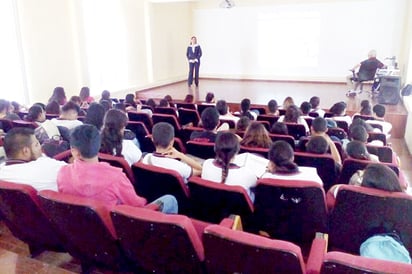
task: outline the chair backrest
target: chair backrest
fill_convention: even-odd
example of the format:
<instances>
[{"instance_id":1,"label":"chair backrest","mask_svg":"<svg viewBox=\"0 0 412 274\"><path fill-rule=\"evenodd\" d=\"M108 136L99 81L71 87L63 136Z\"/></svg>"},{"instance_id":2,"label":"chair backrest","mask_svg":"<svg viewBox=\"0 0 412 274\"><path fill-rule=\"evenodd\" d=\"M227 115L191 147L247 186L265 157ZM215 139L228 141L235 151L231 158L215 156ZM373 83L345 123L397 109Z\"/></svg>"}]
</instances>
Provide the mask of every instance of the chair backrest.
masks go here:
<instances>
[{"instance_id":1,"label":"chair backrest","mask_svg":"<svg viewBox=\"0 0 412 274\"><path fill-rule=\"evenodd\" d=\"M146 198L150 202L164 195L169 194L174 196L178 202L179 209L179 213L186 213L189 209L189 190L183 180L182 176L176 171L142 163L143 162L138 162L131 167L135 177L134 187L138 195Z\"/></svg>"},{"instance_id":2,"label":"chair backrest","mask_svg":"<svg viewBox=\"0 0 412 274\"><path fill-rule=\"evenodd\" d=\"M87 268L95 266L117 270L122 269L126 261L117 243L117 238L110 216L110 211L102 202L91 199L76 196L48 190L39 191L40 200L42 207L46 214L65 239L65 247L72 256L79 259L82 264L83 271Z\"/></svg>"},{"instance_id":3,"label":"chair backrest","mask_svg":"<svg viewBox=\"0 0 412 274\"><path fill-rule=\"evenodd\" d=\"M71 150L70 149L57 154L54 156L52 157L56 160L63 161L67 163L69 163L70 158L72 157Z\"/></svg>"},{"instance_id":4,"label":"chair backrest","mask_svg":"<svg viewBox=\"0 0 412 274\"><path fill-rule=\"evenodd\" d=\"M195 110L197 109L196 104L192 103L176 103L176 108L182 108Z\"/></svg>"},{"instance_id":5,"label":"chair backrest","mask_svg":"<svg viewBox=\"0 0 412 274\"><path fill-rule=\"evenodd\" d=\"M62 240L58 235L56 231L40 207L40 203L35 189L29 185L0 181L0 213L2 220L16 237L28 244L32 256L35 256L45 250L64 251Z\"/></svg>"},{"instance_id":6,"label":"chair backrest","mask_svg":"<svg viewBox=\"0 0 412 274\"><path fill-rule=\"evenodd\" d=\"M144 123L148 131L151 132L153 126L153 122L151 117L147 113L130 111L126 113L127 114L130 121L139 121Z\"/></svg>"},{"instance_id":7,"label":"chair backrest","mask_svg":"<svg viewBox=\"0 0 412 274\"><path fill-rule=\"evenodd\" d=\"M368 132L369 137L368 138L367 142L371 142L375 140L379 140L380 141L386 146L387 144L386 135L384 133L374 132Z\"/></svg>"},{"instance_id":8,"label":"chair backrest","mask_svg":"<svg viewBox=\"0 0 412 274\"><path fill-rule=\"evenodd\" d=\"M263 158L268 158L268 156L269 148L260 148L244 146L240 146L240 152L238 153L242 153L247 152L259 155L265 157Z\"/></svg>"},{"instance_id":9,"label":"chair backrest","mask_svg":"<svg viewBox=\"0 0 412 274\"><path fill-rule=\"evenodd\" d=\"M255 191L255 204L254 221L258 231L265 231L273 238L290 241L302 247L307 247L311 245L312 241L315 237L316 232L320 232L327 233L327 213L325 197L325 193L322 187L319 183L311 181L285 180L264 178L266 179L259 179Z\"/></svg>"},{"instance_id":10,"label":"chair backrest","mask_svg":"<svg viewBox=\"0 0 412 274\"><path fill-rule=\"evenodd\" d=\"M259 114L266 114L266 108L262 106L259 106L253 105L250 107L250 111L251 111L255 110L259 112Z\"/></svg>"},{"instance_id":11,"label":"chair backrest","mask_svg":"<svg viewBox=\"0 0 412 274\"><path fill-rule=\"evenodd\" d=\"M319 117L319 113L314 111L310 112L309 111L308 116L309 116L314 118Z\"/></svg>"},{"instance_id":12,"label":"chair backrest","mask_svg":"<svg viewBox=\"0 0 412 274\"><path fill-rule=\"evenodd\" d=\"M391 147L387 146L382 146L366 145L366 147L369 153L376 155L379 157L379 161L382 162L388 163L392 163L396 164L396 160L395 163L393 157L393 152Z\"/></svg>"},{"instance_id":13,"label":"chair backrest","mask_svg":"<svg viewBox=\"0 0 412 274\"><path fill-rule=\"evenodd\" d=\"M277 116L266 114L261 114L257 116L257 121L268 121L271 127L279 118L279 116Z\"/></svg>"},{"instance_id":14,"label":"chair backrest","mask_svg":"<svg viewBox=\"0 0 412 274\"><path fill-rule=\"evenodd\" d=\"M214 143L209 142L193 141L189 141L186 143L186 147L187 153L203 159L215 158Z\"/></svg>"},{"instance_id":15,"label":"chair backrest","mask_svg":"<svg viewBox=\"0 0 412 274\"><path fill-rule=\"evenodd\" d=\"M211 107L215 107L214 105L202 104L198 104L197 106L197 110L199 114L200 115L201 115L203 111L207 108Z\"/></svg>"},{"instance_id":16,"label":"chair backrest","mask_svg":"<svg viewBox=\"0 0 412 274\"><path fill-rule=\"evenodd\" d=\"M178 108L179 118L180 123L182 126L187 124L192 123L193 126L198 126L200 119L200 117L196 109L180 108Z\"/></svg>"},{"instance_id":17,"label":"chair backrest","mask_svg":"<svg viewBox=\"0 0 412 274\"><path fill-rule=\"evenodd\" d=\"M115 156L103 153L98 153L98 157L99 161L108 163L112 166L117 167L122 169L122 170L128 178L132 183L135 181L134 175L127 161L122 157Z\"/></svg>"},{"instance_id":18,"label":"chair backrest","mask_svg":"<svg viewBox=\"0 0 412 274\"><path fill-rule=\"evenodd\" d=\"M191 134L196 131L201 131L205 130L201 127L187 126L186 127L182 127L180 134L181 141L185 143L190 140Z\"/></svg>"},{"instance_id":19,"label":"chair backrest","mask_svg":"<svg viewBox=\"0 0 412 274\"><path fill-rule=\"evenodd\" d=\"M168 215L158 212L142 208L138 208L124 205L120 205L115 207L111 212L111 216L122 248L129 259L139 265L145 270L149 272L170 273L202 273L202 264L204 257L203 244L192 223L188 217L180 215Z\"/></svg>"},{"instance_id":20,"label":"chair backrest","mask_svg":"<svg viewBox=\"0 0 412 274\"><path fill-rule=\"evenodd\" d=\"M156 149L152 139L152 135L150 134L145 137L145 142L144 140L145 146L145 152L153 153L155 150ZM173 147L179 151L185 154L186 154L186 147L179 137L174 137L174 140Z\"/></svg>"},{"instance_id":21,"label":"chair backrest","mask_svg":"<svg viewBox=\"0 0 412 274\"><path fill-rule=\"evenodd\" d=\"M194 218L213 223L218 223L223 219L233 214L240 215L246 226L249 219L254 209L253 204L244 188L240 186L232 186L213 182L194 176L189 178L188 184L191 195L192 215Z\"/></svg>"},{"instance_id":22,"label":"chair backrest","mask_svg":"<svg viewBox=\"0 0 412 274\"><path fill-rule=\"evenodd\" d=\"M294 157L295 163L299 166L304 166L315 167L319 176L322 180L325 191L328 191L330 187L337 183L340 173L338 168L336 167L335 162L331 155L326 154L322 155L310 153L302 152L295 152Z\"/></svg>"},{"instance_id":23,"label":"chair backrest","mask_svg":"<svg viewBox=\"0 0 412 274\"><path fill-rule=\"evenodd\" d=\"M337 125L337 127L343 129L348 135L349 133L349 126L347 122L345 121L339 120L335 120L335 121Z\"/></svg>"},{"instance_id":24,"label":"chair backrest","mask_svg":"<svg viewBox=\"0 0 412 274\"><path fill-rule=\"evenodd\" d=\"M328 128L327 134L330 136L334 136L340 139L343 139L348 138L348 133L344 130L341 128L337 127L335 128Z\"/></svg>"},{"instance_id":25,"label":"chair backrest","mask_svg":"<svg viewBox=\"0 0 412 274\"><path fill-rule=\"evenodd\" d=\"M163 114L172 115L176 117L177 117L177 112L176 108L172 107L157 107L154 109L154 113L159 114Z\"/></svg>"},{"instance_id":26,"label":"chair backrest","mask_svg":"<svg viewBox=\"0 0 412 274\"><path fill-rule=\"evenodd\" d=\"M179 121L178 121L176 116L168 114L166 114L154 113L152 117L153 123L154 124L155 124L159 122L166 122L170 124L174 127L175 132L175 136L179 136L181 129L181 127Z\"/></svg>"},{"instance_id":27,"label":"chair backrest","mask_svg":"<svg viewBox=\"0 0 412 274\"><path fill-rule=\"evenodd\" d=\"M230 129L234 129L236 128L236 124L234 120L228 119L219 119L220 123L221 124L226 123L228 124Z\"/></svg>"},{"instance_id":28,"label":"chair backrest","mask_svg":"<svg viewBox=\"0 0 412 274\"><path fill-rule=\"evenodd\" d=\"M285 141L290 144L293 149L295 149L295 140L293 136L289 135L274 134L270 133L269 135L273 142L280 140Z\"/></svg>"},{"instance_id":29,"label":"chair backrest","mask_svg":"<svg viewBox=\"0 0 412 274\"><path fill-rule=\"evenodd\" d=\"M309 128L311 128L312 122L313 122L313 118L311 117L304 117L304 119L306 122Z\"/></svg>"},{"instance_id":30,"label":"chair backrest","mask_svg":"<svg viewBox=\"0 0 412 274\"><path fill-rule=\"evenodd\" d=\"M264 273L306 273L305 266L300 248L293 244L285 241L268 239L260 236L251 234L246 232L233 230L219 225L211 225L205 228L203 236L203 240L205 251L205 260L206 268L208 273L247 273L251 274Z\"/></svg>"},{"instance_id":31,"label":"chair backrest","mask_svg":"<svg viewBox=\"0 0 412 274\"><path fill-rule=\"evenodd\" d=\"M374 161L354 159L349 157L343 161L343 163L341 173L338 182L340 184L348 184L352 176L357 170L361 170L365 169L368 164L375 163L373 162ZM382 164L386 165L396 172L396 174L399 175L399 167L395 164L382 162Z\"/></svg>"},{"instance_id":32,"label":"chair backrest","mask_svg":"<svg viewBox=\"0 0 412 274\"><path fill-rule=\"evenodd\" d=\"M0 119L0 128L3 129L3 130L6 134L9 129L13 128L13 124L11 120L5 119Z\"/></svg>"},{"instance_id":33,"label":"chair backrest","mask_svg":"<svg viewBox=\"0 0 412 274\"><path fill-rule=\"evenodd\" d=\"M283 123L287 126L289 135L293 136L295 140L299 140L302 137L306 136L306 131L304 125L295 123L285 123L287 122Z\"/></svg>"},{"instance_id":34,"label":"chair backrest","mask_svg":"<svg viewBox=\"0 0 412 274\"><path fill-rule=\"evenodd\" d=\"M321 270L320 274L353 273L351 274L377 273L412 273L412 265L410 264L395 262L391 261L374 259L365 257L358 256L341 252L329 252L324 256Z\"/></svg>"},{"instance_id":35,"label":"chair backrest","mask_svg":"<svg viewBox=\"0 0 412 274\"><path fill-rule=\"evenodd\" d=\"M357 114L353 116L353 120L357 119L358 118L366 121L368 120L372 120L376 119L372 116L368 115L366 115Z\"/></svg>"},{"instance_id":36,"label":"chair backrest","mask_svg":"<svg viewBox=\"0 0 412 274\"><path fill-rule=\"evenodd\" d=\"M405 193L396 192L392 193L386 191L364 187L348 185L342 185L339 188L335 204L329 219L329 246L333 251L337 249L348 253L359 254L360 245L368 238L375 229L383 229L387 232L391 232L395 230L400 236L403 243L410 253L412 253L412 197Z\"/></svg>"},{"instance_id":37,"label":"chair backrest","mask_svg":"<svg viewBox=\"0 0 412 274\"><path fill-rule=\"evenodd\" d=\"M22 127L34 129L38 127L38 125L36 123L22 120L14 120L12 121L13 127Z\"/></svg>"},{"instance_id":38,"label":"chair backrest","mask_svg":"<svg viewBox=\"0 0 412 274\"><path fill-rule=\"evenodd\" d=\"M134 133L135 133L136 137L139 142L141 151L143 152L147 152L150 150L147 150L147 143L146 136L150 134L149 130L147 128L143 122L137 121L129 121L127 125L126 124L126 128L130 130Z\"/></svg>"}]
</instances>

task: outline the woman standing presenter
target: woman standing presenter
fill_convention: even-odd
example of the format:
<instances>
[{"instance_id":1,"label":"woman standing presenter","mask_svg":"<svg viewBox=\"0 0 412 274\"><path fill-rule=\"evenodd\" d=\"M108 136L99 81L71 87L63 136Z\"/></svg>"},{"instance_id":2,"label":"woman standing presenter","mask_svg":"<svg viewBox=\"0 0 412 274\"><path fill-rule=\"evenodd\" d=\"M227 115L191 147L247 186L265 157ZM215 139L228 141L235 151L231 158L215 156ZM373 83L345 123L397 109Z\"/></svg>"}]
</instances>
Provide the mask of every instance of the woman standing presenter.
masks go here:
<instances>
[{"instance_id":1,"label":"woman standing presenter","mask_svg":"<svg viewBox=\"0 0 412 274\"><path fill-rule=\"evenodd\" d=\"M202 55L202 51L200 45L197 44L197 39L194 35L191 39L190 45L187 47L187 51L186 55L189 63L189 65L188 86L190 87L192 85L193 81L193 74L195 74L194 79L196 87L198 87L199 83L199 75L200 59Z\"/></svg>"}]
</instances>

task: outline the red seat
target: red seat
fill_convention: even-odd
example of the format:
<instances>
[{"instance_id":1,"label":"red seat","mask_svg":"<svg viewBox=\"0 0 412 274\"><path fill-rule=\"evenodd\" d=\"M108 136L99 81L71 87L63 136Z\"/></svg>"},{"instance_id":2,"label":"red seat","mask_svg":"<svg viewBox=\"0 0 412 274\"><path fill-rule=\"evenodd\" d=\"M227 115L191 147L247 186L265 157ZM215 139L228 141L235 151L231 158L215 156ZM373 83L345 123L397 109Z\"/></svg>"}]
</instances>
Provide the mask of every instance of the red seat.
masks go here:
<instances>
[{"instance_id":1,"label":"red seat","mask_svg":"<svg viewBox=\"0 0 412 274\"><path fill-rule=\"evenodd\" d=\"M333 120L336 122L337 126L337 127L343 129L348 135L349 133L349 126L347 122L346 121L338 120Z\"/></svg>"},{"instance_id":2,"label":"red seat","mask_svg":"<svg viewBox=\"0 0 412 274\"><path fill-rule=\"evenodd\" d=\"M230 129L234 129L236 128L236 124L234 120L228 119L219 119L220 123L219 126L224 123L227 123L228 124Z\"/></svg>"},{"instance_id":3,"label":"red seat","mask_svg":"<svg viewBox=\"0 0 412 274\"><path fill-rule=\"evenodd\" d=\"M116 271L131 269L127 261L120 248L111 218L109 209L101 202L95 200L57 192L46 190L39 192L40 199L42 207L46 214L60 233L65 239L65 247L71 255L81 261L82 268L82 272L88 272L94 267L99 267Z\"/></svg>"},{"instance_id":4,"label":"red seat","mask_svg":"<svg viewBox=\"0 0 412 274\"><path fill-rule=\"evenodd\" d=\"M246 232L233 230L219 225L211 225L206 228L203 236L203 240L205 251L205 258L206 268L208 273L246 273L250 274L265 273L306 273L306 268L300 248L292 243L279 240L274 240L251 234Z\"/></svg>"},{"instance_id":5,"label":"red seat","mask_svg":"<svg viewBox=\"0 0 412 274\"><path fill-rule=\"evenodd\" d=\"M156 148L155 147L153 143L152 136L151 134L145 137L145 144L146 148L145 152L149 152L150 153L154 152ZM174 137L174 140L173 147L179 151L185 154L186 154L186 148L182 141L178 137Z\"/></svg>"},{"instance_id":6,"label":"red seat","mask_svg":"<svg viewBox=\"0 0 412 274\"><path fill-rule=\"evenodd\" d=\"M307 253L314 237L317 232L327 233L327 213L325 197L325 193L321 185L316 182L308 181L286 180L272 179L267 178L263 179L259 179L255 191L255 203L254 222L257 231L265 231L273 238L290 241L298 245Z\"/></svg>"},{"instance_id":7,"label":"red seat","mask_svg":"<svg viewBox=\"0 0 412 274\"><path fill-rule=\"evenodd\" d=\"M196 104L192 103L176 103L176 108L180 109L178 108L190 109L195 110L197 109Z\"/></svg>"},{"instance_id":8,"label":"red seat","mask_svg":"<svg viewBox=\"0 0 412 274\"><path fill-rule=\"evenodd\" d=\"M147 199L149 203L162 196L168 194L175 196L176 200L178 201L179 213L187 213L190 208L189 203L189 190L180 174L176 171L142 163L143 162L138 162L131 167L135 177L134 187L137 194Z\"/></svg>"},{"instance_id":9,"label":"red seat","mask_svg":"<svg viewBox=\"0 0 412 274\"><path fill-rule=\"evenodd\" d=\"M111 211L111 216L122 248L129 259L137 265L142 267L146 271L150 272L169 273L202 273L204 257L203 245L199 236L192 222L188 217L180 215L168 215L154 211L122 205L116 207Z\"/></svg>"},{"instance_id":10,"label":"red seat","mask_svg":"<svg viewBox=\"0 0 412 274\"><path fill-rule=\"evenodd\" d=\"M374 132L368 132L369 137L368 138L367 142L371 142L375 140L381 141L385 147L387 144L386 135L384 133Z\"/></svg>"},{"instance_id":11,"label":"red seat","mask_svg":"<svg viewBox=\"0 0 412 274\"><path fill-rule=\"evenodd\" d=\"M27 243L32 257L36 256L45 250L64 251L62 243L62 239L58 236L57 232L47 218L40 206L40 203L35 189L29 185L0 181L0 213L2 220L7 226L13 234L14 236Z\"/></svg>"},{"instance_id":12,"label":"red seat","mask_svg":"<svg viewBox=\"0 0 412 274\"><path fill-rule=\"evenodd\" d=\"M182 142L186 143L186 142L190 140L190 137L193 132L197 131L201 131L205 130L201 127L186 126L188 127L183 127L181 130L180 135Z\"/></svg>"},{"instance_id":13,"label":"red seat","mask_svg":"<svg viewBox=\"0 0 412 274\"><path fill-rule=\"evenodd\" d=\"M13 127L22 127L34 129L38 127L38 125L36 123L27 121L19 120L14 120L12 121Z\"/></svg>"},{"instance_id":14,"label":"red seat","mask_svg":"<svg viewBox=\"0 0 412 274\"><path fill-rule=\"evenodd\" d=\"M203 159L215 158L214 143L209 142L193 141L188 141L186 144L187 153Z\"/></svg>"},{"instance_id":15,"label":"red seat","mask_svg":"<svg viewBox=\"0 0 412 274\"><path fill-rule=\"evenodd\" d=\"M180 137L181 126L176 116L168 114L164 114L156 113L152 115L153 124L155 124L159 122L164 122L168 123L172 125L174 129L176 138L177 137Z\"/></svg>"},{"instance_id":16,"label":"red seat","mask_svg":"<svg viewBox=\"0 0 412 274\"><path fill-rule=\"evenodd\" d=\"M149 132L150 133L152 129L153 125L153 122L151 117L147 113L130 111L126 113L127 114L130 121L137 121L141 122L145 124L146 128Z\"/></svg>"},{"instance_id":17,"label":"red seat","mask_svg":"<svg viewBox=\"0 0 412 274\"><path fill-rule=\"evenodd\" d=\"M186 125L190 123L192 123L192 127L193 126L197 127L199 123L200 119L200 117L196 109L180 108L178 108L179 117L180 125Z\"/></svg>"},{"instance_id":18,"label":"red seat","mask_svg":"<svg viewBox=\"0 0 412 274\"><path fill-rule=\"evenodd\" d=\"M197 107L198 112L201 117L202 112L207 108L211 107L215 107L214 105L204 104L198 104Z\"/></svg>"},{"instance_id":19,"label":"red seat","mask_svg":"<svg viewBox=\"0 0 412 274\"><path fill-rule=\"evenodd\" d=\"M145 139L147 135L151 134L143 122L137 121L129 121L127 125L126 124L126 128L132 131L136 136L136 138L139 142L141 151L144 152L148 152L147 147L147 143L146 145L147 140Z\"/></svg>"},{"instance_id":20,"label":"red seat","mask_svg":"<svg viewBox=\"0 0 412 274\"><path fill-rule=\"evenodd\" d=\"M0 119L0 127L6 134L12 127L13 129L13 124L11 120L5 119Z\"/></svg>"},{"instance_id":21,"label":"red seat","mask_svg":"<svg viewBox=\"0 0 412 274\"><path fill-rule=\"evenodd\" d=\"M130 181L132 184L135 180L133 173L127 161L122 157L115 156L103 153L98 153L98 158L100 162L106 162L115 167L121 168Z\"/></svg>"},{"instance_id":22,"label":"red seat","mask_svg":"<svg viewBox=\"0 0 412 274\"><path fill-rule=\"evenodd\" d=\"M191 213L194 218L211 223L218 223L223 219L228 217L232 214L240 215L245 226L248 227L248 223L254 210L253 204L244 188L240 186L235 186L212 182L196 176L189 177L188 185L190 190L192 211Z\"/></svg>"},{"instance_id":23,"label":"red seat","mask_svg":"<svg viewBox=\"0 0 412 274\"><path fill-rule=\"evenodd\" d=\"M173 115L173 116L177 117L177 110L173 107L157 107L154 109L154 113L159 114Z\"/></svg>"},{"instance_id":24,"label":"red seat","mask_svg":"<svg viewBox=\"0 0 412 274\"><path fill-rule=\"evenodd\" d=\"M293 136L289 135L274 134L270 133L269 135L273 142L280 140L286 141L289 145L290 144L293 149L295 149L295 140Z\"/></svg>"},{"instance_id":25,"label":"red seat","mask_svg":"<svg viewBox=\"0 0 412 274\"><path fill-rule=\"evenodd\" d=\"M302 137L306 136L306 130L304 126L304 125L301 124L284 122L285 125L287 126L289 135L293 136L295 140L299 140Z\"/></svg>"},{"instance_id":26,"label":"red seat","mask_svg":"<svg viewBox=\"0 0 412 274\"><path fill-rule=\"evenodd\" d=\"M348 185L341 185L338 192L335 203L328 200L328 205L333 206L329 220L329 246L331 250L335 250L342 251L358 255L360 246L371 234L377 228L386 230L388 232L395 230L400 236L403 243L410 253L412 253L412 197L406 193L396 192L391 193L386 191L364 187ZM328 193L328 198L334 197Z\"/></svg>"},{"instance_id":27,"label":"red seat","mask_svg":"<svg viewBox=\"0 0 412 274\"><path fill-rule=\"evenodd\" d=\"M397 164L397 160L395 158L394 160L394 155L391 147L387 146L380 146L368 145L367 143L366 147L369 153L372 154L376 155L379 157L379 161L381 162Z\"/></svg>"}]
</instances>

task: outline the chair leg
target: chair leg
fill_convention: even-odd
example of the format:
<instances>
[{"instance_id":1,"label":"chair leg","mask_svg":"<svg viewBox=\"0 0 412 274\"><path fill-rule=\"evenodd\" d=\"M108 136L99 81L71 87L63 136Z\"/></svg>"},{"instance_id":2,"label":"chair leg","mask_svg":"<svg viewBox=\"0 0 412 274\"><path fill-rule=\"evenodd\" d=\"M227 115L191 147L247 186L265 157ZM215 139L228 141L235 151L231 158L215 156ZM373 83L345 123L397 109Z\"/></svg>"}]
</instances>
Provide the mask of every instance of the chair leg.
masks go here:
<instances>
[{"instance_id":1,"label":"chair leg","mask_svg":"<svg viewBox=\"0 0 412 274\"><path fill-rule=\"evenodd\" d=\"M39 255L44 251L45 251L45 249L39 246L35 245L29 244L30 257L33 258L37 257Z\"/></svg>"}]
</instances>

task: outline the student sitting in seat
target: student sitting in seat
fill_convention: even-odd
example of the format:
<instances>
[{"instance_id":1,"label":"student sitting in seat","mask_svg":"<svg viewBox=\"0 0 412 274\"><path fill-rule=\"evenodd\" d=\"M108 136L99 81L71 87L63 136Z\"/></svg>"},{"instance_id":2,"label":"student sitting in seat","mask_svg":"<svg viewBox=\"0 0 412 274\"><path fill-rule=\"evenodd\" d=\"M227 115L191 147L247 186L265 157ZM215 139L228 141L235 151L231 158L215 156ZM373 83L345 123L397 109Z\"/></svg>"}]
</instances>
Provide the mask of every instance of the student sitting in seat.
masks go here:
<instances>
[{"instance_id":1,"label":"student sitting in seat","mask_svg":"<svg viewBox=\"0 0 412 274\"><path fill-rule=\"evenodd\" d=\"M386 111L385 106L381 105L382 104L378 104L373 107L373 115L375 119L366 121L366 123L374 124L378 124L382 126L382 134L383 132L386 136L387 134L387 138L390 137L390 132L392 128L392 124L384 120L385 113Z\"/></svg>"},{"instance_id":2,"label":"student sitting in seat","mask_svg":"<svg viewBox=\"0 0 412 274\"><path fill-rule=\"evenodd\" d=\"M51 121L57 126L62 126L67 128L70 130L74 129L75 127L83 124L81 121L77 120L79 112L80 112L80 107L76 104L73 102L69 101L62 107L62 111L59 118L58 119L54 118Z\"/></svg>"},{"instance_id":3,"label":"student sitting in seat","mask_svg":"<svg viewBox=\"0 0 412 274\"><path fill-rule=\"evenodd\" d=\"M242 146L258 148L269 148L272 143L272 141L267 131L263 125L263 124L256 122L252 122L248 127L243 137L243 139L240 143Z\"/></svg>"},{"instance_id":4,"label":"student sitting in seat","mask_svg":"<svg viewBox=\"0 0 412 274\"><path fill-rule=\"evenodd\" d=\"M215 142L217 131L217 127L219 123L219 114L216 109L216 108L212 106L207 108L202 112L201 118L201 122L202 126L205 129L202 131L194 131L190 136L190 140L200 141L207 142ZM228 125L226 123L225 129L227 130L228 129Z\"/></svg>"}]
</instances>

